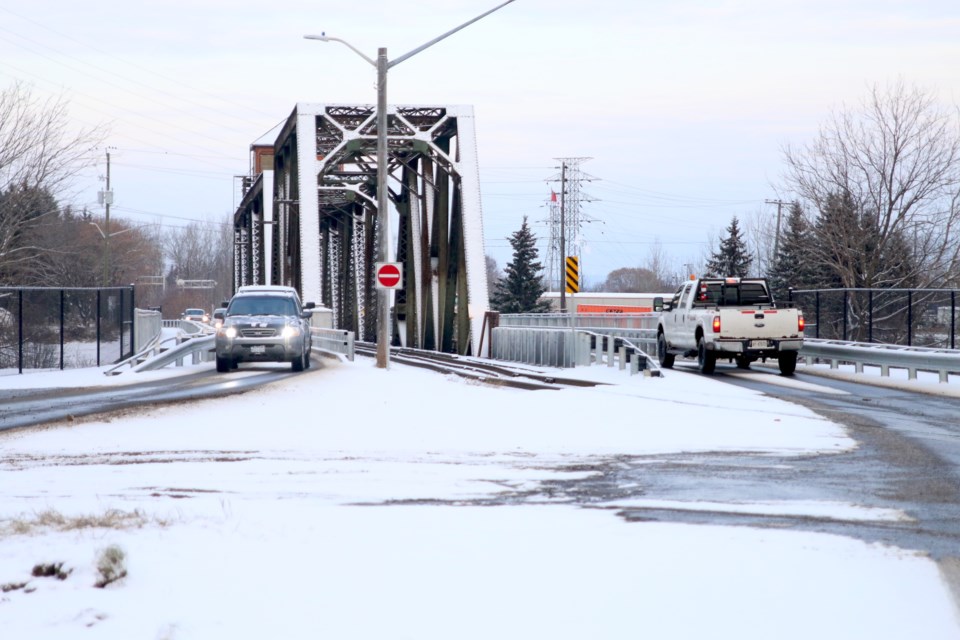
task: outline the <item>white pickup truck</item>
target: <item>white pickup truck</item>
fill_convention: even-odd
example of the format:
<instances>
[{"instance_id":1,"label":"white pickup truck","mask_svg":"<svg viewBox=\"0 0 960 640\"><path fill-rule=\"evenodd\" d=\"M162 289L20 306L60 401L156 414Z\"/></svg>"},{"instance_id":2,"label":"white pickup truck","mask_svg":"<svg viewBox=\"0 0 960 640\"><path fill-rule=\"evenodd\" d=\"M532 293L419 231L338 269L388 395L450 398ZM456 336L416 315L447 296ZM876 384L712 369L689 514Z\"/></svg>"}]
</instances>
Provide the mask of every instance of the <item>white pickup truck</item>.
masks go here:
<instances>
[{"instance_id":1,"label":"white pickup truck","mask_svg":"<svg viewBox=\"0 0 960 640\"><path fill-rule=\"evenodd\" d=\"M746 369L755 360L777 359L781 374L789 376L795 372L798 353L803 344L804 320L801 311L788 304L774 304L766 280L762 278L704 278L689 281L680 287L670 301L654 298L654 311L660 311L657 340L658 361L663 368L672 368L676 356L696 358L701 373L713 373L717 359L734 360L739 368Z\"/></svg>"}]
</instances>

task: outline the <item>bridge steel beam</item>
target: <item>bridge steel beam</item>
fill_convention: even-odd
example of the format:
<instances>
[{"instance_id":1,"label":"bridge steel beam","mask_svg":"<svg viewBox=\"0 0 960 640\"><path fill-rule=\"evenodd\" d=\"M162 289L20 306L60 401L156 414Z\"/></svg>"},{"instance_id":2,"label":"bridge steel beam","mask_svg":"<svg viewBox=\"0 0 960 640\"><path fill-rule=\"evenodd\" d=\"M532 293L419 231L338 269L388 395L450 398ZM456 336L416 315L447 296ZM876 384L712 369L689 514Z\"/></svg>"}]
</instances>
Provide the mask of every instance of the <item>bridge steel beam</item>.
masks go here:
<instances>
[{"instance_id":1,"label":"bridge steel beam","mask_svg":"<svg viewBox=\"0 0 960 640\"><path fill-rule=\"evenodd\" d=\"M272 210L276 212L269 244L250 201L234 217L242 283L281 284L297 287L304 299L315 301L331 309L335 328L354 331L361 341L376 342L377 302L374 267L378 247L377 200L376 108L372 105L298 103L278 134L274 146ZM473 110L471 106L388 106L388 190L390 229L395 230L390 242L391 261L403 263L404 282L392 295L392 344L479 356L484 314L489 309ZM257 261L270 263L270 269L256 268ZM262 199L270 197L262 188Z\"/></svg>"}]
</instances>

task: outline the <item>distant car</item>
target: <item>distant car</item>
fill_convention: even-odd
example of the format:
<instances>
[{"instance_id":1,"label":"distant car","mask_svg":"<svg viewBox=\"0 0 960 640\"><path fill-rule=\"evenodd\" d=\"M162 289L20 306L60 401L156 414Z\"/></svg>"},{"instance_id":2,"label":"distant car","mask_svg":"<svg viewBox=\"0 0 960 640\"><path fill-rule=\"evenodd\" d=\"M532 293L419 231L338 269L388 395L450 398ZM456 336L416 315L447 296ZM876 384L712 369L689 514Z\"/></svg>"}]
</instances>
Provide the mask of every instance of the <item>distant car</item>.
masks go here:
<instances>
[{"instance_id":1,"label":"distant car","mask_svg":"<svg viewBox=\"0 0 960 640\"><path fill-rule=\"evenodd\" d=\"M207 323L210 321L210 315L206 313L203 309L195 308L187 308L181 315L181 319Z\"/></svg>"},{"instance_id":2,"label":"distant car","mask_svg":"<svg viewBox=\"0 0 960 640\"><path fill-rule=\"evenodd\" d=\"M255 361L290 362L294 371L301 371L310 366L312 343L309 320L315 305L312 301L302 305L296 291L284 289L262 290L237 290L226 309L223 324L217 329L215 343L217 372L226 372L236 367L239 362Z\"/></svg>"},{"instance_id":3,"label":"distant car","mask_svg":"<svg viewBox=\"0 0 960 640\"><path fill-rule=\"evenodd\" d=\"M226 307L219 307L213 311L212 318L212 323L215 328L218 328L222 326L225 316L226 311Z\"/></svg>"}]
</instances>

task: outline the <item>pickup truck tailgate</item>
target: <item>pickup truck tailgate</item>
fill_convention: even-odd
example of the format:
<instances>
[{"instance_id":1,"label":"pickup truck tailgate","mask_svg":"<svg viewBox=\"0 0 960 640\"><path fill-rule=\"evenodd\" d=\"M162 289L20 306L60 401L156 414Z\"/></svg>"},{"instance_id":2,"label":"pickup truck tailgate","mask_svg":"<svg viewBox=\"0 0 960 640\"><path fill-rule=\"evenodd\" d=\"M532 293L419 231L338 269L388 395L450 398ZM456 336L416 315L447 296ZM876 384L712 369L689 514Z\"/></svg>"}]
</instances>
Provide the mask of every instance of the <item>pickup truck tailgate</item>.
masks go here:
<instances>
[{"instance_id":1,"label":"pickup truck tailgate","mask_svg":"<svg viewBox=\"0 0 960 640\"><path fill-rule=\"evenodd\" d=\"M777 339L798 337L800 333L799 320L799 311L795 309L720 309L720 335L714 334L714 338L737 340L752 338Z\"/></svg>"}]
</instances>

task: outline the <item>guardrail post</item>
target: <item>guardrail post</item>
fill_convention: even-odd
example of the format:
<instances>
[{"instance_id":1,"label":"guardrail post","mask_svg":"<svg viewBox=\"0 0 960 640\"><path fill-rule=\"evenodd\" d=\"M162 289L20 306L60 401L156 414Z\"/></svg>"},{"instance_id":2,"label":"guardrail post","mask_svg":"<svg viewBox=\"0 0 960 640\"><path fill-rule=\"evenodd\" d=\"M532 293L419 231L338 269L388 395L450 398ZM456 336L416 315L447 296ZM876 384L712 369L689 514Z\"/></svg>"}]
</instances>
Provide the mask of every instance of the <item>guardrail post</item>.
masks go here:
<instances>
[{"instance_id":1,"label":"guardrail post","mask_svg":"<svg viewBox=\"0 0 960 640\"><path fill-rule=\"evenodd\" d=\"M606 343L607 359L607 363L608 367L613 367L614 363L615 355L615 339L611 336L605 336Z\"/></svg>"}]
</instances>

